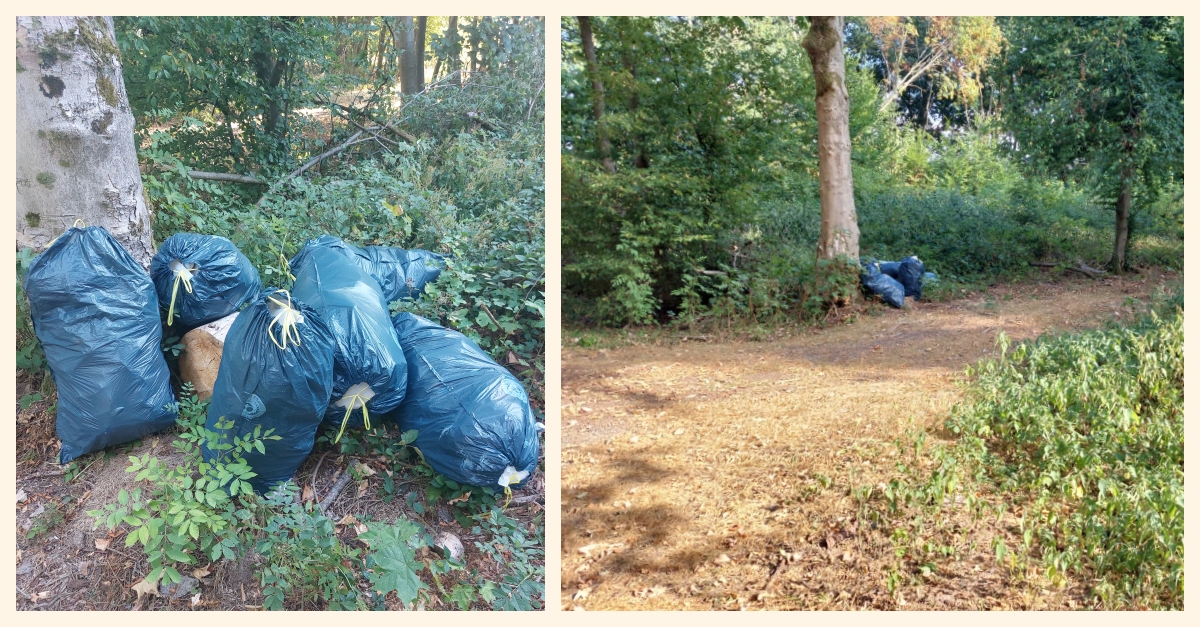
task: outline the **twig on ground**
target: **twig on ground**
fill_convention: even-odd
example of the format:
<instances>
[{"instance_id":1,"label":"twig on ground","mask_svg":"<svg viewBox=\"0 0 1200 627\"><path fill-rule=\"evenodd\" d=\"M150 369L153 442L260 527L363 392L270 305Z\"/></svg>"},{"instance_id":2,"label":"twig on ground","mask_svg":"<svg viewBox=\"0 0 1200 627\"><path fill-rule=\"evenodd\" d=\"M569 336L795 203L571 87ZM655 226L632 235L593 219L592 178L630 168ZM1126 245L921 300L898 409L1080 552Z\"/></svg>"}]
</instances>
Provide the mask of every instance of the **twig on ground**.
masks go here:
<instances>
[{"instance_id":1,"label":"twig on ground","mask_svg":"<svg viewBox=\"0 0 1200 627\"><path fill-rule=\"evenodd\" d=\"M321 465L323 461L330 451L326 451L319 459L316 465L310 480L310 486L312 490L314 500L317 500L317 490L315 484Z\"/></svg>"},{"instance_id":2,"label":"twig on ground","mask_svg":"<svg viewBox=\"0 0 1200 627\"><path fill-rule=\"evenodd\" d=\"M340 493L351 480L351 475L349 471L350 466L347 466L342 472L338 479L324 499L319 503L319 507L322 513L326 513L328 509L334 502Z\"/></svg>"}]
</instances>

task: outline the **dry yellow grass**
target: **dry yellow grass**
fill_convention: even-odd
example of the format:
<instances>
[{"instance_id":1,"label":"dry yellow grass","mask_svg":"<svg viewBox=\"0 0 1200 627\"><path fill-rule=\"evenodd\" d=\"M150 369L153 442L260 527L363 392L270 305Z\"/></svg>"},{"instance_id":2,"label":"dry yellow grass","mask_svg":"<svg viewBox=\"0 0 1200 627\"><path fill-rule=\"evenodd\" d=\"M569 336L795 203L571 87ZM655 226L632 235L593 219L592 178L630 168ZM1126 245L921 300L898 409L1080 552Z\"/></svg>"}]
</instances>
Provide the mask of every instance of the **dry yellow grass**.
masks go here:
<instances>
[{"instance_id":1,"label":"dry yellow grass","mask_svg":"<svg viewBox=\"0 0 1200 627\"><path fill-rule=\"evenodd\" d=\"M876 485L894 476L895 440L910 430L926 430L933 439L961 391L955 382L965 367L992 354L999 332L1020 340L1049 332L1098 326L1103 320L1132 313L1123 305L1127 296L1144 299L1165 280L1159 273L1101 281L1067 279L995 288L983 295L946 303L927 303L772 342L683 343L666 347L629 346L613 350L566 349L563 355L563 607L594 609L880 609L1071 608L1083 602L1078 588L1049 589L1034 577L1017 583L994 562L988 529L974 530L954 566L928 579L906 598L888 593L885 568L894 561L888 532L859 519L855 497L845 486Z\"/></svg>"}]
</instances>

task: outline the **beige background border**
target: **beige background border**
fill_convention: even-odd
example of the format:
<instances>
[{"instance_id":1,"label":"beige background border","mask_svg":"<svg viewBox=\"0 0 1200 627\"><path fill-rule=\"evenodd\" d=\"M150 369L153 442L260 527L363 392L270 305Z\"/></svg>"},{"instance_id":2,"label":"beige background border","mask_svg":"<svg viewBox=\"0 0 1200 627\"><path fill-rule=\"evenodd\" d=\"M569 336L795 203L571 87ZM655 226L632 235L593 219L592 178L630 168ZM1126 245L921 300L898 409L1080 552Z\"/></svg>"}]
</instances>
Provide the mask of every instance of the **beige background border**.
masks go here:
<instances>
[{"instance_id":1,"label":"beige background border","mask_svg":"<svg viewBox=\"0 0 1200 627\"><path fill-rule=\"evenodd\" d=\"M853 1L831 5L815 2L745 1L735 3L662 1L594 0L491 2L469 1L413 2L423 10L414 10L406 3L353 0L339 3L285 2L237 3L221 0L200 4L170 4L162 2L71 2L23 3L15 9L54 14L94 13L129 14L225 14L244 13L373 14L407 12L433 14L530 14L547 16L546 214L547 218L547 517L547 613L518 615L492 613L485 616L458 614L403 617L421 624L456 625L500 624L525 625L599 624L612 622L614 616L589 613L559 614L560 479L559 456L560 411L554 401L561 392L560 366L559 173L560 75L559 14L591 12L608 15L701 14L786 14L812 12L825 7L856 15L908 13L915 14L1180 14L1191 17L1199 13L1191 2L1046 2L1017 1L984 5L957 2ZM948 613L854 615L812 612L795 614L769 613L749 617L707 613L685 617L642 613L614 617L624 623L664 627L664 621L682 620L705 624L813 624L834 625L884 622L927 625L960 625L965 619L977 624L1000 625L1016 621L1058 625L1061 621L1113 624L1145 618L1141 616L1036 613L1017 617L1001 614L966 616ZM1 66L0 135L0 170L9 173L0 202L0 230L6 237L15 231L15 136L13 131L15 66ZM0 612L19 624L46 623L161 624L166 617L161 614L78 616L60 612L50 616L17 612L7 604ZM0 420L0 485L15 485L15 420ZM15 329L15 273L5 270L0 298L0 329ZM1185 45L1187 85L1196 85L1199 37L1188 33ZM307 615L276 615L266 620L326 625L331 617ZM1200 287L1196 259L1189 254L1187 290L1195 295ZM1190 450L1196 450L1200 428L1192 410L1186 432ZM1190 522L1185 542L1187 554L1195 555L1200 523ZM354 623L390 624L399 617L373 614L353 617ZM6 382L0 386L0 404L15 408L15 385ZM1186 155L1200 148L1200 140L1192 124L1186 132ZM266 617L240 612L219 620L248 624ZM0 366L0 381L13 382L16 364L5 359ZM1184 624L1185 612L1152 617L1158 624ZM0 332L0 352L13 355L16 338ZM178 618L191 625L212 621L212 615L189 614ZM15 584L15 573L6 567L0 570L0 588ZM0 256L4 267L14 268L16 250L4 248ZM1188 335L1200 328L1200 317L1192 315L1185 320ZM1195 198L1187 199L1185 215L1191 219L1199 210ZM15 533L15 518L3 517L0 524L6 533ZM1195 592L1186 595L1185 606L1194 609L1200 600ZM15 545L6 545L0 552L6 560L15 558ZM1200 112L1196 99L1186 108L1188 119ZM1195 477L1191 478L1190 500L1195 501ZM1191 176L1200 175L1193 158ZM1196 349L1185 349L1185 355L1196 354Z\"/></svg>"}]
</instances>

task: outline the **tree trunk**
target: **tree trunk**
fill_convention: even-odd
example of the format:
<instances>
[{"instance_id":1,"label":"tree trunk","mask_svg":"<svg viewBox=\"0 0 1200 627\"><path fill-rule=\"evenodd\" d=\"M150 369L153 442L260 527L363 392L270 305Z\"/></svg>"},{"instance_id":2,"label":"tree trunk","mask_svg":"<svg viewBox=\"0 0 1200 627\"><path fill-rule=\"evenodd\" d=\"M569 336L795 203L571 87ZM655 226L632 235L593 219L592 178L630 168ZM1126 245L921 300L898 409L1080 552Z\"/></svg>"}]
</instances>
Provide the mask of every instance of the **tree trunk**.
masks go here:
<instances>
[{"instance_id":1,"label":"tree trunk","mask_svg":"<svg viewBox=\"0 0 1200 627\"><path fill-rule=\"evenodd\" d=\"M843 17L810 17L811 27L802 43L813 67L816 90L816 112L818 123L818 134L821 222L817 253L817 260L832 259L842 255L856 260L859 255L859 233L853 195L853 183L851 169L851 146L848 121L849 109L848 96L844 81L845 71L842 39Z\"/></svg>"},{"instance_id":2,"label":"tree trunk","mask_svg":"<svg viewBox=\"0 0 1200 627\"><path fill-rule=\"evenodd\" d=\"M396 50L401 52L400 66L401 84L401 93L406 94L415 94L422 90L418 85L418 57L416 49L416 36L413 16L399 16L397 20L397 24L394 30Z\"/></svg>"},{"instance_id":3,"label":"tree trunk","mask_svg":"<svg viewBox=\"0 0 1200 627\"><path fill-rule=\"evenodd\" d=\"M637 125L636 115L640 105L638 93L637 70L633 45L627 38L627 29L622 29L620 36L622 40L623 48L622 62L631 77L628 100L628 111L635 125ZM631 142L635 169L646 169L650 166L645 152L645 136L640 129L634 132ZM629 27L628 18L623 18L624 26Z\"/></svg>"},{"instance_id":4,"label":"tree trunk","mask_svg":"<svg viewBox=\"0 0 1200 627\"><path fill-rule=\"evenodd\" d=\"M462 86L461 67L461 54L460 41L458 29L458 16L450 16L447 31L452 38L453 43L452 52L449 69L452 72L459 72L454 79L454 84Z\"/></svg>"},{"instance_id":5,"label":"tree trunk","mask_svg":"<svg viewBox=\"0 0 1200 627\"><path fill-rule=\"evenodd\" d=\"M602 120L604 112L604 89L600 76L600 72L595 51L593 35L589 16L577 16L580 27L582 43L586 59L586 71L592 83L593 116L595 120L599 155L605 170L611 174L616 172L616 166L611 157L611 144Z\"/></svg>"},{"instance_id":6,"label":"tree trunk","mask_svg":"<svg viewBox=\"0 0 1200 627\"><path fill-rule=\"evenodd\" d=\"M91 226L103 226L147 269L154 253L150 214L144 196L134 139L134 119L128 103L111 17L41 17L17 17L16 132L17 250L28 247L40 251L79 219Z\"/></svg>"},{"instance_id":7,"label":"tree trunk","mask_svg":"<svg viewBox=\"0 0 1200 627\"><path fill-rule=\"evenodd\" d=\"M1126 267L1126 251L1129 235L1129 222L1132 192L1131 173L1129 169L1124 169L1121 175L1121 186L1116 206L1114 249L1111 264L1112 271L1116 274L1122 274Z\"/></svg>"},{"instance_id":8,"label":"tree trunk","mask_svg":"<svg viewBox=\"0 0 1200 627\"><path fill-rule=\"evenodd\" d=\"M415 44L417 63L417 92L423 91L425 87L425 57L427 16L419 16L416 21Z\"/></svg>"}]
</instances>

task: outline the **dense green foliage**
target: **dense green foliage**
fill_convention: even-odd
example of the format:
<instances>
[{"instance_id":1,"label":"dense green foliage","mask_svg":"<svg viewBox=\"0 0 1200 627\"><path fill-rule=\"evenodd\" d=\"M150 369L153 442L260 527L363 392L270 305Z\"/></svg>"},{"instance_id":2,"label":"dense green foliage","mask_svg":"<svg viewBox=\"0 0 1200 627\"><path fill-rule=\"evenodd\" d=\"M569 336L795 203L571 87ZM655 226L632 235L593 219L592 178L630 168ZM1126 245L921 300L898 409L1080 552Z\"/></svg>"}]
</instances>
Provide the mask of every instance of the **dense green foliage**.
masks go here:
<instances>
[{"instance_id":1,"label":"dense green foliage","mask_svg":"<svg viewBox=\"0 0 1200 627\"><path fill-rule=\"evenodd\" d=\"M1183 607L1184 451L1182 294L1158 301L1140 320L1095 331L1045 337L1009 348L1002 339L1003 356L974 368L966 400L955 407L945 427L959 437L948 444L928 445L923 432L899 446L898 476L876 493L870 485L854 489L866 497L864 514L890 527L898 561L887 579L893 592L916 571L915 579L940 569L945 560L960 560L979 540L978 530L992 527L991 550L1015 581L1032 579L1062 585L1070 581L1084 583L1088 599L1099 609L1179 609Z\"/></svg>"},{"instance_id":2,"label":"dense green foliage","mask_svg":"<svg viewBox=\"0 0 1200 627\"><path fill-rule=\"evenodd\" d=\"M562 20L563 70L562 202L564 318L570 323L612 325L747 319L769 322L820 312L810 304L819 218L814 91L811 68L800 46L806 24L781 18L591 18L606 111L598 124L594 116L592 78L586 71L576 18ZM863 256L894 260L915 253L942 279L943 294L954 285L985 283L1026 273L1029 262L1104 264L1112 252L1114 197L1090 178L1064 177L1012 151L1012 140L1020 121L1003 76L1020 71L1020 54L954 50L978 55L970 75L950 76L960 62L947 60L936 80L959 86L930 97L917 93L936 86L915 81L897 102L882 107L887 84L878 43L870 36L865 19L850 19L847 28L847 76L856 200ZM1136 195L1129 264L1182 267L1182 182L1176 170L1157 170ZM598 149L601 130L611 139L615 174L603 169ZM1169 95L1156 101L1170 114L1157 122L1183 136ZM1146 55L1175 55L1172 38L1139 49ZM1179 168L1182 155L1167 149L1160 157ZM934 22L916 20L922 37L928 36ZM1000 27L1013 30L1025 22L999 20ZM1156 143L1147 139L1140 151L1150 155ZM1182 22L1168 21L1173 33L1182 33ZM1003 39L1023 36L1005 29ZM1174 76L1170 62L1160 73Z\"/></svg>"},{"instance_id":3,"label":"dense green foliage","mask_svg":"<svg viewBox=\"0 0 1200 627\"><path fill-rule=\"evenodd\" d=\"M1183 129L1183 17L1080 17L1076 18L1010 18L1005 25L1011 45L1003 70L1010 83L1003 91L1006 127L1012 132L1017 157L1049 175L1079 182L1113 204L1126 177L1138 196L1150 199L1182 178Z\"/></svg>"},{"instance_id":4,"label":"dense green foliage","mask_svg":"<svg viewBox=\"0 0 1200 627\"><path fill-rule=\"evenodd\" d=\"M398 98L398 54L391 43L394 18L222 17L117 18L116 27L156 243L180 231L227 236L247 255L268 287L290 288L286 262L310 238L329 233L355 244L420 248L448 255L447 267L418 302L394 301L392 311L410 310L469 336L522 380L540 420L545 404L545 284L544 19L460 16L453 31L446 18L428 18L426 64L438 67L423 93ZM438 556L431 533L411 520L357 520L369 549L337 537L335 524L309 501L299 505L294 484L265 497L255 496L243 482L253 474L239 455L276 435L258 432L244 441L219 442L204 428L206 407L184 387L176 445L183 461L169 464L149 453L129 460L139 486L93 513L99 523L128 532L126 546L142 545L151 582L178 582L185 573L210 562L265 556L257 572L268 609L378 609L429 604L460 609L540 609L544 603L544 519L515 520L502 494L453 484L424 464L410 445L417 433L399 433L392 423L345 435L337 445L342 453L386 467L377 496L386 503L400 497L412 512L446 503L496 566L467 568L463 561ZM18 367L49 382L18 284ZM193 170L251 175L262 184L209 181L189 175ZM205 441L229 458L204 463L199 446ZM163 341L169 363L181 352L177 336ZM19 279L35 254L27 250L17 255ZM44 386L24 400L31 404L53 392ZM323 435L316 446L335 446Z\"/></svg>"},{"instance_id":5,"label":"dense green foliage","mask_svg":"<svg viewBox=\"0 0 1200 627\"><path fill-rule=\"evenodd\" d=\"M1183 600L1184 458L1183 407L1183 315L1182 295L1138 324L1021 344L1000 360L984 363L976 374L970 403L960 406L947 426L963 436L956 448L976 465L977 472L1003 492L1018 494L1026 524L1025 551L1040 558L1050 578L1084 570L1098 577L1093 590L1107 605L1141 604L1181 609Z\"/></svg>"}]
</instances>

